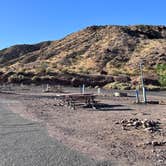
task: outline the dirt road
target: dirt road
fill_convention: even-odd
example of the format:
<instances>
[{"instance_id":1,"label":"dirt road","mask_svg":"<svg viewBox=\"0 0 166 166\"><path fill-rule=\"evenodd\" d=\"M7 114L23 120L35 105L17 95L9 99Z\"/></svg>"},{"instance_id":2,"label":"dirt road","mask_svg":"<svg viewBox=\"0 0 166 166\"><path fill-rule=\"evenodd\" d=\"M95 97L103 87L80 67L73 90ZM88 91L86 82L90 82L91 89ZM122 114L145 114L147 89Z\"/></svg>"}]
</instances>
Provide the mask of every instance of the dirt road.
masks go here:
<instances>
[{"instance_id":1,"label":"dirt road","mask_svg":"<svg viewBox=\"0 0 166 166\"><path fill-rule=\"evenodd\" d=\"M22 137L17 139L18 134L13 135L14 139L18 140L12 143L11 147L14 147L14 150L8 149L7 153L2 149L2 155L12 154L18 158L24 158L21 160L26 160L26 156L28 156L31 162L31 155L34 160L30 165L38 165L33 162L42 161L39 165L50 165L43 162L47 160L51 163L55 162L57 165L81 165L81 164L88 165L106 166L113 165L136 166L140 165L151 166L165 166L166 162L166 139L166 114L165 93L148 93L148 101L162 101L162 104L134 104L135 99L132 92L128 92L129 96L127 97L113 97L111 91L104 91L109 96L102 95L97 98L99 102L96 109L78 107L74 110L62 105L55 97L55 93L42 93L42 89L38 87L14 87L12 89L1 91L0 96L0 103L2 99L9 100L16 103L10 103L11 110L27 119L33 120L40 123L34 123L31 125L26 125L26 123L33 123L22 119L23 125L29 129L25 132L21 130ZM159 126L154 133L143 126L136 127L132 124L127 122L133 120L138 118L138 122L146 121L159 122ZM3 123L6 124L14 121L9 119L14 115L8 112L5 116L1 116L0 125L4 128ZM1 140L0 150L13 141L10 135L2 142ZM59 144L56 140L62 143L71 149L79 151L79 155L75 151L74 154L79 157L72 157L71 150L68 149L62 150L64 146ZM63 88L64 92L79 92L79 88ZM29 141L28 145L19 154L17 149L24 147L24 144ZM44 129L45 127L49 134L55 141L51 140L51 143L47 144L50 139ZM15 124L16 132L24 128ZM127 121L125 128L122 124L123 121ZM83 157L80 153L85 155L89 157ZM88 93L92 91L87 88ZM57 150L56 145L58 144L59 149ZM28 133L27 138L23 137ZM47 156L53 156L54 156L47 159ZM4 162L11 162L4 159ZM36 129L36 125L38 131L32 131ZM21 156L25 151L25 156ZM65 163L61 162L65 159ZM7 117L9 120L5 121ZM9 139L8 143L5 142ZM94 158L92 160L88 158Z\"/></svg>"},{"instance_id":2,"label":"dirt road","mask_svg":"<svg viewBox=\"0 0 166 166\"><path fill-rule=\"evenodd\" d=\"M0 97L0 166L57 166L91 166L95 165L95 162L84 156L75 151L70 150L65 146L57 141L52 139L48 136L46 131L42 124L23 119L23 118L18 115L11 112L4 107L5 104L9 104L10 101L4 100Z\"/></svg>"}]
</instances>

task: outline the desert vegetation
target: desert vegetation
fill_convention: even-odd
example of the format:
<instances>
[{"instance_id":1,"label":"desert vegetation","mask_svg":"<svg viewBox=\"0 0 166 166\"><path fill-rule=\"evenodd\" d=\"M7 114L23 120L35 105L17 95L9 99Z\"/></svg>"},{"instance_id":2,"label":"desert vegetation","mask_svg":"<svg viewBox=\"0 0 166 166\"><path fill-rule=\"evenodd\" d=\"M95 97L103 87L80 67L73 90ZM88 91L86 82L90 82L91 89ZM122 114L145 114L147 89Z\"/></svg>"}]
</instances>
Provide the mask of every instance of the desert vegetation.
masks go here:
<instances>
[{"instance_id":1,"label":"desert vegetation","mask_svg":"<svg viewBox=\"0 0 166 166\"><path fill-rule=\"evenodd\" d=\"M146 80L148 79L147 87L150 89L166 86L166 78L165 74L166 68L166 27L164 26L136 25L138 26L94 26L88 27L78 32L71 34L60 40L43 42L38 44L30 45L18 45L7 48L0 51L0 56L1 76L1 82L7 81L12 82L31 82L33 83L39 81L38 83L44 80L49 80L53 83L59 83L59 80L71 84L72 80L80 80L79 83L85 83L89 86L89 81L93 87L94 85L93 80L97 81L96 86L102 86L119 88L130 89L133 87L133 82L139 79L140 72L139 67L139 62L144 61L143 71ZM108 77L114 77L113 81L103 83L101 84L97 79L101 74L105 80ZM131 80L126 82L122 81L116 81L116 76L126 75ZM140 84L138 80L136 85ZM153 83L158 81L159 84ZM32 73L29 75L25 74L27 73ZM22 75L19 75L21 71ZM95 75L96 79L94 79Z\"/></svg>"},{"instance_id":2,"label":"desert vegetation","mask_svg":"<svg viewBox=\"0 0 166 166\"><path fill-rule=\"evenodd\" d=\"M159 80L162 86L166 86L166 64L158 64L156 69L159 76Z\"/></svg>"}]
</instances>

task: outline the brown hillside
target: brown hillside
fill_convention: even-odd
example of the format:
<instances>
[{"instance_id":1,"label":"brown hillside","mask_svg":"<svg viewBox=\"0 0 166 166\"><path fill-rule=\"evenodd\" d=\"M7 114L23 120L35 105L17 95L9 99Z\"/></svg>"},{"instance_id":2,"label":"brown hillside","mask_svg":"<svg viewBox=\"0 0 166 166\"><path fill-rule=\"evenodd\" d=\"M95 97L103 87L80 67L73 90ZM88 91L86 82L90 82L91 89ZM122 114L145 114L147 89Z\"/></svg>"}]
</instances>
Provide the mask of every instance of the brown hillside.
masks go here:
<instances>
[{"instance_id":1,"label":"brown hillside","mask_svg":"<svg viewBox=\"0 0 166 166\"><path fill-rule=\"evenodd\" d=\"M138 65L143 59L144 63L144 69L147 74L155 74L155 69L156 64L162 63L166 63L166 26L157 26L139 25L137 26L92 26L80 31L67 36L63 39L55 41L49 42L45 42L33 45L19 45L8 48L0 51L0 65L3 72L7 72L11 71L18 72L30 72L34 74L40 73L42 72L63 73L70 72L68 73L97 74L107 74L111 75L126 74L131 76L135 76L139 74L138 72L139 68Z\"/></svg>"}]
</instances>

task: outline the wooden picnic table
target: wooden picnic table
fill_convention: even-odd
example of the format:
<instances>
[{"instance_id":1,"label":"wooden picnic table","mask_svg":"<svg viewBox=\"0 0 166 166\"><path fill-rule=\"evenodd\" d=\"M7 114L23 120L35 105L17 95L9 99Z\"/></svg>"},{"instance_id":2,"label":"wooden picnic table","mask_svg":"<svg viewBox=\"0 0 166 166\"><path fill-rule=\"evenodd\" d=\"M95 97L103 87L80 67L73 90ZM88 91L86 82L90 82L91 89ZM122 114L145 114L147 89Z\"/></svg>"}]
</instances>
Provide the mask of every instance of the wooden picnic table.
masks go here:
<instances>
[{"instance_id":1,"label":"wooden picnic table","mask_svg":"<svg viewBox=\"0 0 166 166\"><path fill-rule=\"evenodd\" d=\"M85 94L79 93L71 93L67 94L59 95L60 98L64 104L65 105L66 105L71 108L75 109L76 105L83 105L88 106L93 108L95 106L96 102L95 100L96 96L95 94L89 93L83 93Z\"/></svg>"}]
</instances>

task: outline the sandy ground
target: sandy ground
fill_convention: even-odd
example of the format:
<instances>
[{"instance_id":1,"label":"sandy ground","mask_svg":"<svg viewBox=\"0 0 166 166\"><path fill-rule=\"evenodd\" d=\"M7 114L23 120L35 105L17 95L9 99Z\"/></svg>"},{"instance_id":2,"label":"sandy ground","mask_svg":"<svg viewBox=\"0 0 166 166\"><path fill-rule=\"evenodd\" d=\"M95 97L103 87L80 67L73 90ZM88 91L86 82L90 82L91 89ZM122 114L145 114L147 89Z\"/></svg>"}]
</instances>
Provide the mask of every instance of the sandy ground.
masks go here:
<instances>
[{"instance_id":1,"label":"sandy ground","mask_svg":"<svg viewBox=\"0 0 166 166\"><path fill-rule=\"evenodd\" d=\"M106 161L110 160L120 165L143 165L147 166L156 165L166 165L166 144L159 146L150 145L147 143L156 141L159 142L166 142L166 104L157 105L147 104L149 105L140 104L142 105L133 104L135 98L131 97L111 97L107 98L99 97L98 100L101 103L107 104L108 107L96 109L78 107L74 110L59 105L58 101L52 96L55 94L44 94L32 91L23 91L19 90L10 94L2 93L0 95L11 100L16 101L9 105L12 110L24 117L30 119L43 122L46 126L50 135L69 147L77 150L87 155L91 158L100 161ZM153 133L147 131L143 128L137 128L129 127L124 130L121 123L122 120L128 120L132 118L137 118L140 120L145 120L143 119L158 121L160 122L160 130ZM164 104L166 100L165 96L160 97L156 96L148 96L148 100L162 100Z\"/></svg>"}]
</instances>

